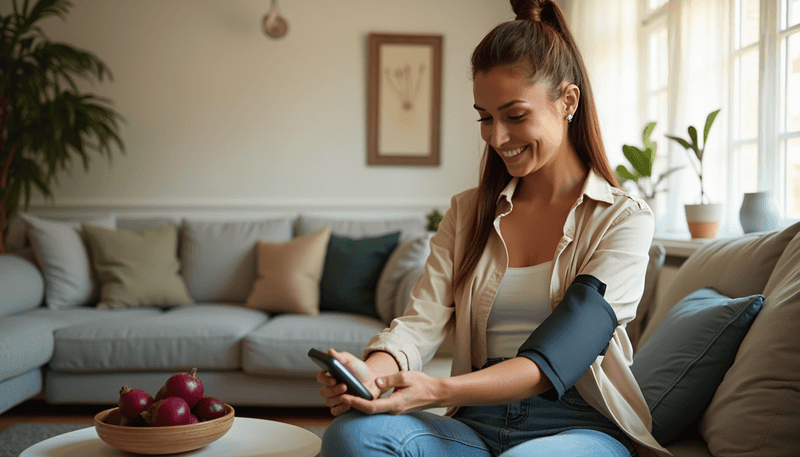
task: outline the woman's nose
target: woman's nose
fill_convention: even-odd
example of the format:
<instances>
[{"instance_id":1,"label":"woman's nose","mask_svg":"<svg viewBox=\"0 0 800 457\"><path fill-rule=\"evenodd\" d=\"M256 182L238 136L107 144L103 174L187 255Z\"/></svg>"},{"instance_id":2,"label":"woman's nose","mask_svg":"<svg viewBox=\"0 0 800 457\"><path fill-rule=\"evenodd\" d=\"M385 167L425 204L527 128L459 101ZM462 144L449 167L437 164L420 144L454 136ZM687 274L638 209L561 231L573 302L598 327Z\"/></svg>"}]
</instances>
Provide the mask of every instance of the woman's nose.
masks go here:
<instances>
[{"instance_id":1,"label":"woman's nose","mask_svg":"<svg viewBox=\"0 0 800 457\"><path fill-rule=\"evenodd\" d=\"M510 140L510 136L506 127L502 122L495 122L492 127L490 142L491 146L495 147L499 147L505 144Z\"/></svg>"}]
</instances>

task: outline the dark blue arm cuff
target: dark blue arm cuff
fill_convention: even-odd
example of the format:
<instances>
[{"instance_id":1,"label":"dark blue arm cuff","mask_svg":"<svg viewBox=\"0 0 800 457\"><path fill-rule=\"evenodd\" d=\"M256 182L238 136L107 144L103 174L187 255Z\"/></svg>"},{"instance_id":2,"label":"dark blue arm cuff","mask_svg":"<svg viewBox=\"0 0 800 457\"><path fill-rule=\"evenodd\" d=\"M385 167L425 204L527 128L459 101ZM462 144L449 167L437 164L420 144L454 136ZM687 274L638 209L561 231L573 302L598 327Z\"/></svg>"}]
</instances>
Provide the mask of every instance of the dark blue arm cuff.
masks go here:
<instances>
[{"instance_id":1,"label":"dark blue arm cuff","mask_svg":"<svg viewBox=\"0 0 800 457\"><path fill-rule=\"evenodd\" d=\"M566 390L572 387L599 355L604 353L618 324L615 312L604 298L606 286L602 281L590 275L579 275L568 288L562 300L548 317L533 331L531 335L519 349L517 355L527 357L535 363L555 387L539 396L549 400L556 400L562 396Z\"/></svg>"}]
</instances>

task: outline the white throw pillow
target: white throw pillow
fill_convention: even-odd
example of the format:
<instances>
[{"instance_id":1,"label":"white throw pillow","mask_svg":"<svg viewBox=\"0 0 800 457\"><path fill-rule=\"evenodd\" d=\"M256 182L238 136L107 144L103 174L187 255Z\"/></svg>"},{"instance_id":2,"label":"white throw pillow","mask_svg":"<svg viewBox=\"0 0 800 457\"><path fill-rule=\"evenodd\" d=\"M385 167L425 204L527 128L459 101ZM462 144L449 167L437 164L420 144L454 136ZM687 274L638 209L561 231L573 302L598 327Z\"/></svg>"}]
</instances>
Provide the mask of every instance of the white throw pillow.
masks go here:
<instances>
[{"instance_id":1,"label":"white throw pillow","mask_svg":"<svg viewBox=\"0 0 800 457\"><path fill-rule=\"evenodd\" d=\"M45 280L45 305L54 309L80 306L88 304L96 297L98 285L92 269L87 246L81 235L81 224L85 222L111 229L116 229L115 216L109 215L95 219L83 221L60 221L41 218L27 214L19 215L26 223L28 230L28 236Z\"/></svg>"},{"instance_id":2,"label":"white throw pillow","mask_svg":"<svg viewBox=\"0 0 800 457\"><path fill-rule=\"evenodd\" d=\"M414 269L423 267L430 253L430 241L433 231L425 235L403 242L394 250L386 262L376 285L376 294L375 301L376 311L381 320L388 324L393 318L398 316L395 306L395 302L398 298L397 293L401 282L408 272Z\"/></svg>"}]
</instances>

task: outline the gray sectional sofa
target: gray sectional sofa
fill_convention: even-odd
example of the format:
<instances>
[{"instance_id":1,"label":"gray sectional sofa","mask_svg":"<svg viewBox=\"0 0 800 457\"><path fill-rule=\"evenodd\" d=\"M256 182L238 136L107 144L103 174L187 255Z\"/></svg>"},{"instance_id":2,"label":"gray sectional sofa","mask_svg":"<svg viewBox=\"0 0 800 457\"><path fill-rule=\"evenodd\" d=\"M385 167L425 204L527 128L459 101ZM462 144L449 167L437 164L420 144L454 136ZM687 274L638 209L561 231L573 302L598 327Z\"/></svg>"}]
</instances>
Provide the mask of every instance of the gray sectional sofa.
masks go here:
<instances>
[{"instance_id":1,"label":"gray sectional sofa","mask_svg":"<svg viewBox=\"0 0 800 457\"><path fill-rule=\"evenodd\" d=\"M360 355L368 340L405 308L408 293L428 252L429 237L423 217L384 219L348 219L302 215L262 219L256 218L221 220L158 218L125 218L108 215L69 221L38 218L52 224L33 236L30 231L36 229L18 218L9 235L12 251L0 256L0 413L34 397L55 404L115 404L122 385L143 389L154 395L169 375L196 367L208 393L234 406L323 406L314 377L318 369L305 354L312 347L324 350L330 347ZM282 243L328 227L333 235L357 240L399 232L398 244L382 267L375 289L375 316L323 309L319 314L275 313L243 306L257 278L256 242ZM139 232L171 224L178 227L175 258L180 260L180 275L194 303L175 306L149 305L99 310L95 301L76 306L74 296L87 296L87 291L63 278L87 266L76 260L81 250L58 237L58 233L74 237L85 223ZM428 365L435 375L449 375L449 362L445 356ZM100 279L93 275L90 295L96 298ZM48 250L53 258L43 259L40 252ZM81 238L89 257L87 240Z\"/></svg>"},{"instance_id":2,"label":"gray sectional sofa","mask_svg":"<svg viewBox=\"0 0 800 457\"><path fill-rule=\"evenodd\" d=\"M318 369L305 355L310 347L334 347L359 355L370 338L404 310L411 287L421 273L430 238L422 217L399 219L348 219L299 215L293 217L207 220L196 218L99 217L95 214L91 222L139 232L172 223L180 227L175 241L183 280L195 303L189 305L99 309L92 305L66 306L68 297L91 294L91 287L47 287L40 261L23 240L25 231L18 222L11 237L15 253L0 255L0 413L32 397L56 403L114 404L123 384L155 393L170 374L196 367L209 393L232 405L275 406L323 406L314 376ZM800 317L800 227L799 223L782 230L709 241L684 261L669 256L658 242L651 247L645 291L636 319L626 326L636 349L632 367L666 448L678 457L754 455L776 457L795 455L800 447L800 341L796 330ZM399 232L398 244L383 265L375 287L375 316L326 310L315 315L272 313L242 305L256 280L255 241L286 242L326 228L343 237L362 239ZM451 340L424 369L432 376L449 376ZM68 276L81 268L77 263L66 269L51 258L50 275ZM680 265L671 281L662 283L660 270L666 264ZM65 240L53 240L52 246L40 245L40 249L66 250Z\"/></svg>"}]
</instances>

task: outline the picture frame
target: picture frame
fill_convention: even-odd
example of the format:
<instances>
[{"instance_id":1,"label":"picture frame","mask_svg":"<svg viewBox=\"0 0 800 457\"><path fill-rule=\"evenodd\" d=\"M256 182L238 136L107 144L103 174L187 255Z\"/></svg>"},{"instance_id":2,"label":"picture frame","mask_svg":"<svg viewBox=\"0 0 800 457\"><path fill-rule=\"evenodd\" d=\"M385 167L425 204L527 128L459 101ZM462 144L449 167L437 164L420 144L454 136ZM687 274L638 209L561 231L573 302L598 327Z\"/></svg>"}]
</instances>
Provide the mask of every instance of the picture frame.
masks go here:
<instances>
[{"instance_id":1,"label":"picture frame","mask_svg":"<svg viewBox=\"0 0 800 457\"><path fill-rule=\"evenodd\" d=\"M441 68L443 35L435 35L369 33L369 51L367 165L405 165L436 166L440 165Z\"/></svg>"}]
</instances>

